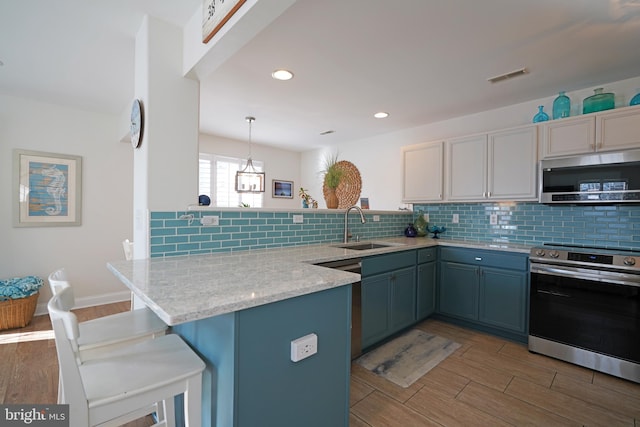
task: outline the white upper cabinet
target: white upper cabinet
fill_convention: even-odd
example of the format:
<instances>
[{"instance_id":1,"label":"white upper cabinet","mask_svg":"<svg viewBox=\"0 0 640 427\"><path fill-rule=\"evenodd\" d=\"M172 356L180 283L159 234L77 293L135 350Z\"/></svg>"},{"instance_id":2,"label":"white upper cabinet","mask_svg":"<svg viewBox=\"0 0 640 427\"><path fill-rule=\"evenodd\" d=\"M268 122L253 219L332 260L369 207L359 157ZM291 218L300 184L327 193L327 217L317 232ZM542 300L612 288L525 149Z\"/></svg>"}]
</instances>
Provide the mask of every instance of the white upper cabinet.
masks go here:
<instances>
[{"instance_id":1,"label":"white upper cabinet","mask_svg":"<svg viewBox=\"0 0 640 427\"><path fill-rule=\"evenodd\" d=\"M621 109L611 110L609 112L601 114L596 114L596 151L611 151L636 148L640 147L640 107L630 107Z\"/></svg>"},{"instance_id":2,"label":"white upper cabinet","mask_svg":"<svg viewBox=\"0 0 640 427\"><path fill-rule=\"evenodd\" d=\"M477 135L449 140L447 143L448 149L448 200L477 200L486 198L487 154L487 134Z\"/></svg>"},{"instance_id":3,"label":"white upper cabinet","mask_svg":"<svg viewBox=\"0 0 640 427\"><path fill-rule=\"evenodd\" d=\"M403 194L402 198L403 202L410 203L433 201L439 201L443 199L443 142L434 142L402 147L403 175Z\"/></svg>"},{"instance_id":4,"label":"white upper cabinet","mask_svg":"<svg viewBox=\"0 0 640 427\"><path fill-rule=\"evenodd\" d=\"M595 149L595 116L581 116L545 122L543 126L544 137L543 138L543 158L554 157L593 152Z\"/></svg>"},{"instance_id":5,"label":"white upper cabinet","mask_svg":"<svg viewBox=\"0 0 640 427\"><path fill-rule=\"evenodd\" d=\"M623 108L576 117L545 122L542 126L544 135L542 152L543 158L607 151L612 151L636 148L640 147L640 107L627 107Z\"/></svg>"},{"instance_id":6,"label":"white upper cabinet","mask_svg":"<svg viewBox=\"0 0 640 427\"><path fill-rule=\"evenodd\" d=\"M512 200L535 200L537 196L536 176L537 172L537 153L538 149L537 126L529 126L492 133L488 134L488 190L487 197L491 199Z\"/></svg>"},{"instance_id":7,"label":"white upper cabinet","mask_svg":"<svg viewBox=\"0 0 640 427\"><path fill-rule=\"evenodd\" d=\"M448 185L448 199L454 201L462 200L469 201L504 200L536 200L537 127L533 125L510 129L464 138L460 138L448 141L449 152Z\"/></svg>"}]
</instances>

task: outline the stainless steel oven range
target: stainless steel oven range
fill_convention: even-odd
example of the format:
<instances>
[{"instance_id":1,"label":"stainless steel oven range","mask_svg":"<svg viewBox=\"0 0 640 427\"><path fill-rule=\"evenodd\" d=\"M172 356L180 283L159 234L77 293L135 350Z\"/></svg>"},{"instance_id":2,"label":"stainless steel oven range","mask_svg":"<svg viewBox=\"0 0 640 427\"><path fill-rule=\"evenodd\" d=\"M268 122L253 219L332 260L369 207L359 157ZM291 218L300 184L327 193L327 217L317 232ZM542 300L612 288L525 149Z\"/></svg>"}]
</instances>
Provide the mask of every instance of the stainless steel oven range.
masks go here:
<instances>
[{"instance_id":1,"label":"stainless steel oven range","mask_svg":"<svg viewBox=\"0 0 640 427\"><path fill-rule=\"evenodd\" d=\"M530 321L528 345L529 351L542 354L640 383L640 251L613 250L609 249L542 245L530 251Z\"/></svg>"}]
</instances>

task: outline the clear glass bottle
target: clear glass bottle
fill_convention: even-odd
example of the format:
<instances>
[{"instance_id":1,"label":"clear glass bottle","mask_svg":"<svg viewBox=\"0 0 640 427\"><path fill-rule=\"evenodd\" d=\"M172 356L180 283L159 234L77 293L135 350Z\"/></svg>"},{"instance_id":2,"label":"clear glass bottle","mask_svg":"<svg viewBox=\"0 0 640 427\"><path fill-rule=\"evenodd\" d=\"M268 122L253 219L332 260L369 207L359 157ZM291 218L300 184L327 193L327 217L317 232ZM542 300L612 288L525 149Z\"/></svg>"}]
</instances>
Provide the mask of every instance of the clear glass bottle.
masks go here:
<instances>
[{"instance_id":1,"label":"clear glass bottle","mask_svg":"<svg viewBox=\"0 0 640 427\"><path fill-rule=\"evenodd\" d=\"M544 122L542 121L547 121L550 119L549 118L548 114L543 111L544 107L545 106L538 106L538 112L533 118L533 123Z\"/></svg>"},{"instance_id":2,"label":"clear glass bottle","mask_svg":"<svg viewBox=\"0 0 640 427\"><path fill-rule=\"evenodd\" d=\"M553 119L565 118L570 116L571 103L569 98L564 91L560 91L558 97L554 100L553 105Z\"/></svg>"}]
</instances>

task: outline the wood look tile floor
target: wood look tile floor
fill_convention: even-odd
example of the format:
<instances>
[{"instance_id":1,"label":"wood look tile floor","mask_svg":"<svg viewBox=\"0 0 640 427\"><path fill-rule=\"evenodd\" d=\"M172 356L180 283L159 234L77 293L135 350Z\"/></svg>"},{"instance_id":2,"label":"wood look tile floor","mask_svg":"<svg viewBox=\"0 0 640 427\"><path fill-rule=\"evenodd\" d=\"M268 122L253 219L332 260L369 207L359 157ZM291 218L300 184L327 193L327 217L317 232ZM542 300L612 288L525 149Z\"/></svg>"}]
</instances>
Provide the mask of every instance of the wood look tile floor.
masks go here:
<instances>
[{"instance_id":1,"label":"wood look tile floor","mask_svg":"<svg viewBox=\"0 0 640 427\"><path fill-rule=\"evenodd\" d=\"M402 388L367 371L352 363L350 427L487 426L623 426L640 427L640 385L577 366L528 352L526 346L435 320L428 320L416 326L421 329L461 343L461 348L408 388ZM58 371L54 340L49 319L47 315L35 317L28 327L0 332L0 401L4 403L56 403ZM74 310L81 321L129 309L128 303L118 303L84 309ZM145 427L153 424L148 417L131 423L126 427Z\"/></svg>"}]
</instances>

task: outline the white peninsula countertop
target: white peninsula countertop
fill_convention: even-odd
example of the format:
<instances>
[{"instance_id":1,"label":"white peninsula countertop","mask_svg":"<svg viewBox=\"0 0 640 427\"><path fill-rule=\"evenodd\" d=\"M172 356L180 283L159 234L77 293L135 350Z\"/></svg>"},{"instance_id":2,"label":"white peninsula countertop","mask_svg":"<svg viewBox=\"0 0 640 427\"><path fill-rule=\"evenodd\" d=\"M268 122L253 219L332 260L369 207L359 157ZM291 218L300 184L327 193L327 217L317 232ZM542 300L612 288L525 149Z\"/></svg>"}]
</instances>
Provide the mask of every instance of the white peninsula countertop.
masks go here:
<instances>
[{"instance_id":1,"label":"white peninsula countertop","mask_svg":"<svg viewBox=\"0 0 640 427\"><path fill-rule=\"evenodd\" d=\"M107 266L124 284L168 325L174 325L232 312L346 285L360 280L359 274L313 265L319 263L361 257L438 245L521 252L528 252L527 246L453 241L442 239L397 237L371 240L391 245L386 247L361 251L336 247L340 243L332 243L236 252L108 262Z\"/></svg>"}]
</instances>

